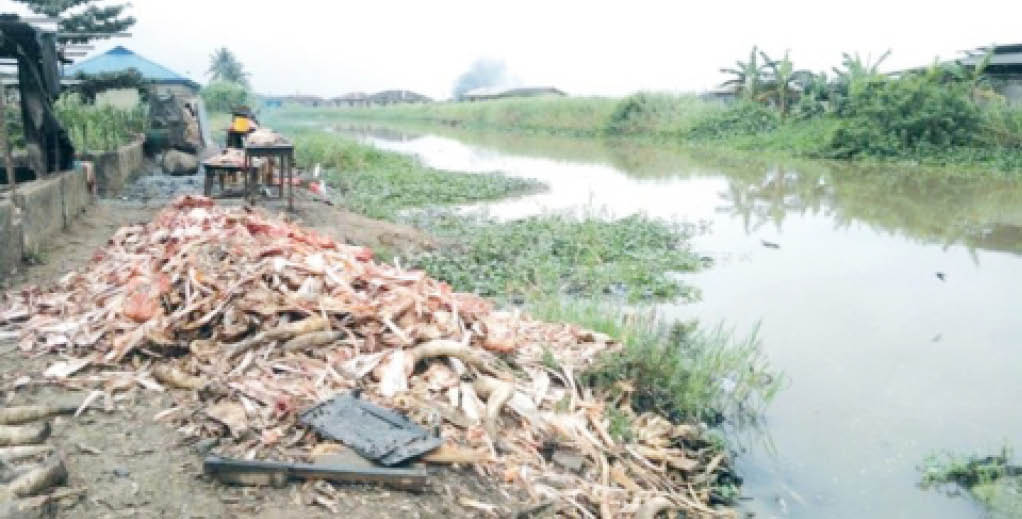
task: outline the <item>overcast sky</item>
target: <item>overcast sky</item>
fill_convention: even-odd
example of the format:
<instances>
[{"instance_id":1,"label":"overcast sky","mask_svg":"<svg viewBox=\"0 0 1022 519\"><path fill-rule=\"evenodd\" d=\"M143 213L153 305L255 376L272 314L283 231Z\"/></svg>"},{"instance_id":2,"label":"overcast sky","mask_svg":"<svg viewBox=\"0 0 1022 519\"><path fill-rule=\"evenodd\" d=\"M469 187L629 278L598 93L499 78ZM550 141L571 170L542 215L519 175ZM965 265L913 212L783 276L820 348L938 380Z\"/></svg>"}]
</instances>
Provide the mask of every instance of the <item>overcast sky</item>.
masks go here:
<instances>
[{"instance_id":1,"label":"overcast sky","mask_svg":"<svg viewBox=\"0 0 1022 519\"><path fill-rule=\"evenodd\" d=\"M839 62L842 50L877 55L889 48L894 51L885 68L892 69L927 64L936 56L955 57L960 50L987 44L1022 42L1022 1L975 0L970 2L875 0L845 2L809 1L630 1L624 2L524 0L498 2L429 0L422 1L248 0L134 0L130 11L138 20L131 38L97 43L96 53L118 44L203 83L211 49L226 44L252 73L252 84L258 93L336 95L348 92L403 88L440 98L448 97L455 79L479 56L504 60L511 75L528 84L556 86L572 94L619 95L642 89L688 91L707 89L725 78L717 70L747 56L754 43L778 58L788 48L796 67L825 71ZM25 11L9 0L0 0L0 11Z\"/></svg>"}]
</instances>

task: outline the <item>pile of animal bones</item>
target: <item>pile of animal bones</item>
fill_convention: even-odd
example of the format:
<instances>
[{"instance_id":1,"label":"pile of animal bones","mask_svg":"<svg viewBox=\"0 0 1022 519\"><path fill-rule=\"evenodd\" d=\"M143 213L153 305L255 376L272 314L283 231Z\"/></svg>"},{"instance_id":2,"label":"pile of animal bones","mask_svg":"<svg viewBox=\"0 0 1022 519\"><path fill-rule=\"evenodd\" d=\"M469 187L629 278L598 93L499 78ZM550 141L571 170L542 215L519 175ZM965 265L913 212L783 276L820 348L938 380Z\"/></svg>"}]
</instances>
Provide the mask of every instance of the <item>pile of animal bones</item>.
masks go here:
<instances>
[{"instance_id":1,"label":"pile of animal bones","mask_svg":"<svg viewBox=\"0 0 1022 519\"><path fill-rule=\"evenodd\" d=\"M668 510L684 510L688 517L718 517L732 512L709 507L711 486L724 464L714 449L697 449L699 432L694 426L673 424L655 413L633 414L626 391L610 401L575 378L601 355L621 347L610 338L569 325L539 322L516 312L495 311L486 299L458 292L420 272L373 262L371 250L336 242L307 229L248 208L220 208L204 197L179 197L150 223L122 227L82 271L69 273L48 289L28 288L6 294L0 302L0 330L17 330L22 351L64 354L45 374L94 392L91 405L113 405L118 392L137 387L160 391L172 388L176 403L156 418L174 423L183 434L197 438L224 437L220 454L249 459L298 460L309 457L324 440L298 422L296 414L339 393L360 389L364 399L404 413L417 423L439 429L444 444L419 461L469 466L496 485L512 488L533 504L550 503L561 515L583 517L653 517ZM629 413L632 433L626 441L609 433L609 412ZM573 468L551 461L550 449L573 452L582 463Z\"/></svg>"}]
</instances>

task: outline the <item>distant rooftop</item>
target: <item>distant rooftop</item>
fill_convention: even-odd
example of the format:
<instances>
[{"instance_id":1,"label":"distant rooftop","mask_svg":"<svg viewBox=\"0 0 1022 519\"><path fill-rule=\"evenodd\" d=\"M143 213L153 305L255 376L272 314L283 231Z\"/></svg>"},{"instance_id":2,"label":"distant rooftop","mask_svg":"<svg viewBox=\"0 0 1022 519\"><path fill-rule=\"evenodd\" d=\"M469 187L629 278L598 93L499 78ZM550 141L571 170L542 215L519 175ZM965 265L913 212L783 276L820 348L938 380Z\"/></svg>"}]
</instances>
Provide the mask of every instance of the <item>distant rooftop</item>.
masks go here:
<instances>
[{"instance_id":1,"label":"distant rooftop","mask_svg":"<svg viewBox=\"0 0 1022 519\"><path fill-rule=\"evenodd\" d=\"M557 95L562 96L566 95L563 91L549 86L537 86L501 87L483 87L472 89L462 94L462 97L468 99L488 99L504 97L525 97L543 95Z\"/></svg>"},{"instance_id":2,"label":"distant rooftop","mask_svg":"<svg viewBox=\"0 0 1022 519\"><path fill-rule=\"evenodd\" d=\"M993 48L993 55L988 67L988 71L993 72L1018 72L1022 71L1022 44L1010 44L1006 45L995 45ZM971 51L965 51L966 56L959 61L964 65L970 66L974 66L980 63L990 47L981 47Z\"/></svg>"},{"instance_id":3,"label":"distant rooftop","mask_svg":"<svg viewBox=\"0 0 1022 519\"><path fill-rule=\"evenodd\" d=\"M143 57L122 46L116 46L106 52L82 61L65 69L64 75L70 77L79 73L94 74L123 71L133 68L139 71L145 79L159 83L171 83L182 84L198 89L200 85L192 80Z\"/></svg>"}]
</instances>

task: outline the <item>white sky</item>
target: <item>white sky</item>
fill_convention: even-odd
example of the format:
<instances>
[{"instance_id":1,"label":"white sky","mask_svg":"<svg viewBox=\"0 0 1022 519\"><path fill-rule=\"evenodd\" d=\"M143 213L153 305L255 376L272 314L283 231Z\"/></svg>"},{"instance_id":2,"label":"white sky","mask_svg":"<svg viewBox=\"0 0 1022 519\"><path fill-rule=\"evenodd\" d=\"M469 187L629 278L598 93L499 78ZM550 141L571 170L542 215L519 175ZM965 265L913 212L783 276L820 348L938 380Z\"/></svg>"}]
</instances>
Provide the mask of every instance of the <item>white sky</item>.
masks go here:
<instances>
[{"instance_id":1,"label":"white sky","mask_svg":"<svg viewBox=\"0 0 1022 519\"><path fill-rule=\"evenodd\" d=\"M150 59L203 83L211 49L226 44L252 73L252 84L258 93L336 95L348 92L403 88L440 98L448 97L455 78L480 56L505 60L509 73L529 84L556 86L573 94L619 95L642 89L691 91L708 88L725 78L717 70L747 56L753 43L778 58L787 47L797 68L827 70L839 62L842 50L877 55L889 48L894 51L884 68L891 69L927 64L936 56L955 57L957 51L991 43L1022 43L1022 2L1015 0L936 1L860 0L851 2L714 0L697 2L633 0L626 2L527 0L497 2L433 0L400 2L380 0L347 1L327 0L133 0L130 11L139 20L131 38L97 42L97 53L119 43ZM0 12L25 12L19 3L0 0Z\"/></svg>"}]
</instances>

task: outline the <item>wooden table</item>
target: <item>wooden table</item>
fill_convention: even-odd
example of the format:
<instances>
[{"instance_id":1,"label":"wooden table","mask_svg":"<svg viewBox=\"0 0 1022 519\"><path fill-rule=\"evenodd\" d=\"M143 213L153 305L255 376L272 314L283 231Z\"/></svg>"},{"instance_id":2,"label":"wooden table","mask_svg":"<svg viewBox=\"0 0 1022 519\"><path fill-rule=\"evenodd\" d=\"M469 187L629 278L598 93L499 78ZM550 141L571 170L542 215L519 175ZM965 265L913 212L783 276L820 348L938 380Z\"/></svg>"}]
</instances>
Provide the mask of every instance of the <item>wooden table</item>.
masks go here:
<instances>
[{"instance_id":1,"label":"wooden table","mask_svg":"<svg viewBox=\"0 0 1022 519\"><path fill-rule=\"evenodd\" d=\"M246 178L246 192L249 198L253 203L259 186L258 172L251 169L251 161L255 158L280 158L280 182L275 186L279 188L278 198L283 199L286 185L288 196L288 210L294 212L293 200L294 196L293 189L294 171L294 145L289 144L285 145L261 146L245 145L245 165L249 172ZM248 178L253 180L249 183Z\"/></svg>"},{"instance_id":2,"label":"wooden table","mask_svg":"<svg viewBox=\"0 0 1022 519\"><path fill-rule=\"evenodd\" d=\"M241 194L229 195L225 193L224 179L225 175L243 173L245 166L239 165L216 165L202 164L205 171L204 194L213 198L213 188L215 179L219 179L219 194L214 198L224 198L245 196L248 191L248 175L243 175L245 182L246 188Z\"/></svg>"}]
</instances>

